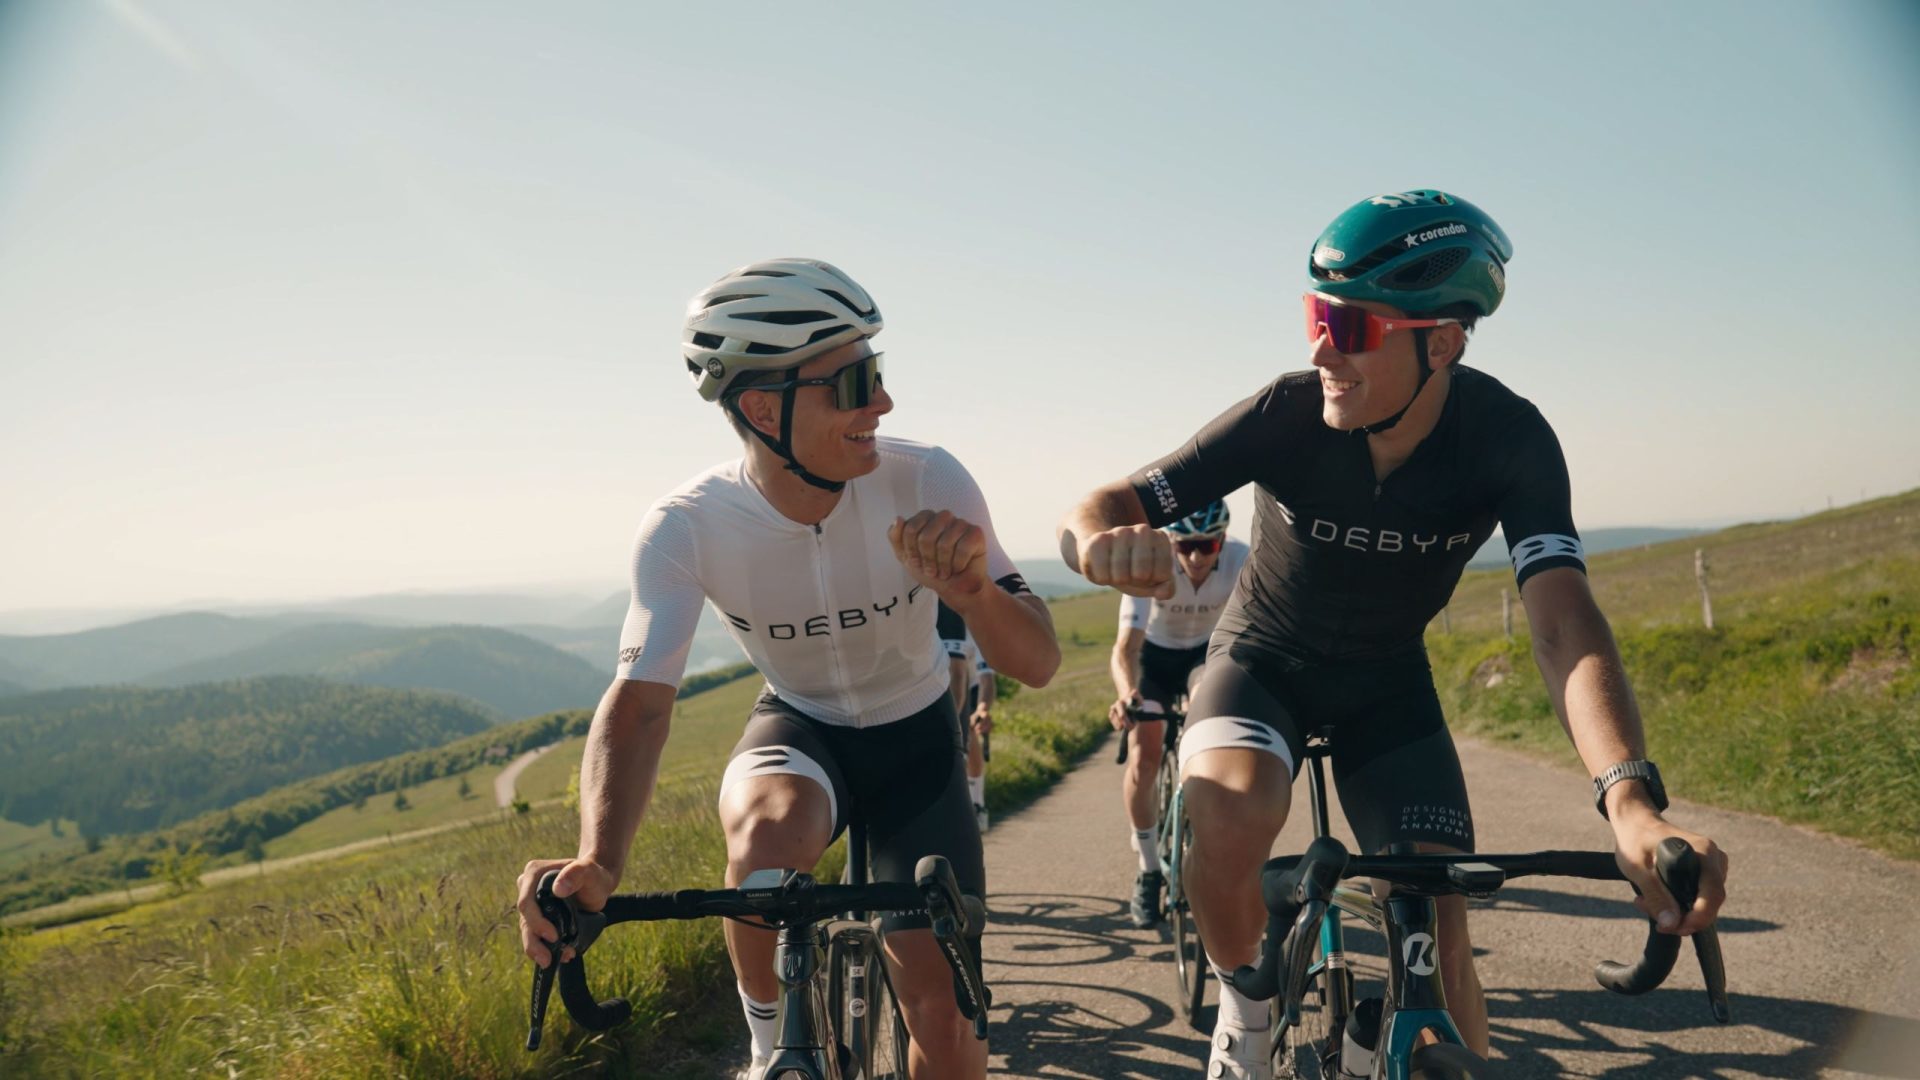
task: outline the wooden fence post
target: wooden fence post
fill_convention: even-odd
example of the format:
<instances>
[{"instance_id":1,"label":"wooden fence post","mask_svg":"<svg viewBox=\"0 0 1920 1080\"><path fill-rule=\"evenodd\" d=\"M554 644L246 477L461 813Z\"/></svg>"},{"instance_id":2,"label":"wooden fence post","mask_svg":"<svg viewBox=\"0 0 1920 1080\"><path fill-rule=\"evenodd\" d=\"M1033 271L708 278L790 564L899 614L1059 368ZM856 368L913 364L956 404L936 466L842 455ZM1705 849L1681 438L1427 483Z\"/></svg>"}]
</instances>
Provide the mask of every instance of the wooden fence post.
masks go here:
<instances>
[{"instance_id":1,"label":"wooden fence post","mask_svg":"<svg viewBox=\"0 0 1920 1080\"><path fill-rule=\"evenodd\" d=\"M1501 591L1501 599L1503 628L1506 638L1510 641L1513 635L1512 612L1512 605L1511 594L1507 588L1503 587Z\"/></svg>"},{"instance_id":2,"label":"wooden fence post","mask_svg":"<svg viewBox=\"0 0 1920 1080\"><path fill-rule=\"evenodd\" d=\"M1696 579L1699 586L1701 597L1703 622L1706 630L1712 630L1714 626L1708 579L1708 563L1703 549L1696 549L1694 564Z\"/></svg>"}]
</instances>

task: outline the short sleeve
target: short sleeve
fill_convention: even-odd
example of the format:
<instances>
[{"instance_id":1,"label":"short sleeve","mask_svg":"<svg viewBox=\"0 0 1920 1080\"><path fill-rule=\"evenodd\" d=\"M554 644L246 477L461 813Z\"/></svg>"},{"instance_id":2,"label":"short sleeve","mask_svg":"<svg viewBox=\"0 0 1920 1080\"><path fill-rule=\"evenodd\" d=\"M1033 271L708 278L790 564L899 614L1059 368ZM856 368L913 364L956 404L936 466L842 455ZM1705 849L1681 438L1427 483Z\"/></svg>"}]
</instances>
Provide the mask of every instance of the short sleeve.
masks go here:
<instances>
[{"instance_id":1,"label":"short sleeve","mask_svg":"<svg viewBox=\"0 0 1920 1080\"><path fill-rule=\"evenodd\" d=\"M1278 405L1286 390L1278 379L1260 392L1239 402L1208 423L1186 445L1134 474L1129 480L1147 513L1147 524L1161 528L1246 485L1255 478L1255 469L1276 459L1285 433L1285 419Z\"/></svg>"},{"instance_id":2,"label":"short sleeve","mask_svg":"<svg viewBox=\"0 0 1920 1080\"><path fill-rule=\"evenodd\" d=\"M1152 601L1151 597L1124 595L1120 604L1118 629L1122 636L1129 630L1144 629L1147 625L1150 617Z\"/></svg>"},{"instance_id":3,"label":"short sleeve","mask_svg":"<svg viewBox=\"0 0 1920 1080\"><path fill-rule=\"evenodd\" d=\"M695 544L686 519L669 506L657 505L647 513L637 533L632 563L630 603L621 634L616 677L625 680L657 682L678 687L684 671L706 594L689 568L695 564Z\"/></svg>"},{"instance_id":4,"label":"short sleeve","mask_svg":"<svg viewBox=\"0 0 1920 1080\"><path fill-rule=\"evenodd\" d=\"M997 539L985 499L977 484L964 467L947 451L936 447L931 450L921 474L920 491L922 508L936 511L945 510L982 528L986 542L989 578L1005 591L1016 595L1030 593L1028 585Z\"/></svg>"},{"instance_id":5,"label":"short sleeve","mask_svg":"<svg viewBox=\"0 0 1920 1080\"><path fill-rule=\"evenodd\" d=\"M1531 407L1515 425L1515 442L1504 489L1497 503L1497 513L1508 545L1517 587L1542 570L1567 566L1585 572L1584 551L1572 519L1569 476L1561 446L1546 419Z\"/></svg>"}]
</instances>

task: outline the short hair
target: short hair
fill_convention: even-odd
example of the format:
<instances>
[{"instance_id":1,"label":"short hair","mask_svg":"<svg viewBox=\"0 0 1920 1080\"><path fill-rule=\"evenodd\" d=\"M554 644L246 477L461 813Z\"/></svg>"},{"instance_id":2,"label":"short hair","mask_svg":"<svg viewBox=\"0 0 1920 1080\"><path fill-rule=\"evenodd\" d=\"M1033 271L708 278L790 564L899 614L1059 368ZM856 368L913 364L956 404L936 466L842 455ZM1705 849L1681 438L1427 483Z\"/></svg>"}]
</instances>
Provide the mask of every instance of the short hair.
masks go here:
<instances>
[{"instance_id":1,"label":"short hair","mask_svg":"<svg viewBox=\"0 0 1920 1080\"><path fill-rule=\"evenodd\" d=\"M748 370L737 375L720 397L720 403L730 425L743 443L756 434L743 420L735 409L734 402L740 393L760 383L780 381L791 376L789 371Z\"/></svg>"},{"instance_id":2,"label":"short hair","mask_svg":"<svg viewBox=\"0 0 1920 1080\"><path fill-rule=\"evenodd\" d=\"M1438 319L1443 318L1457 320L1466 336L1470 337L1481 316L1477 307L1472 302L1460 301L1445 306L1430 312L1422 313L1410 317ZM1420 330L1423 360L1425 353L1425 339L1432 329ZM1464 342L1453 363L1459 363L1466 353L1466 346Z\"/></svg>"}]
</instances>

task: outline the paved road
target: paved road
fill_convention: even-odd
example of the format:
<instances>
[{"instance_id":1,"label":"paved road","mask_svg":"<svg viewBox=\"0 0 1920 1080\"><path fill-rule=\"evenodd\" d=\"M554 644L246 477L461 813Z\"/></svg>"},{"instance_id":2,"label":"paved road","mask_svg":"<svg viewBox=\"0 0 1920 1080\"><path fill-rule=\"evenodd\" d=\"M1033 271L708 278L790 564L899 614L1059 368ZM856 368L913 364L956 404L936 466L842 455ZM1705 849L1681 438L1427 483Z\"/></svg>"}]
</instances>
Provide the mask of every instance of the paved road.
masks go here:
<instances>
[{"instance_id":1,"label":"paved road","mask_svg":"<svg viewBox=\"0 0 1920 1080\"><path fill-rule=\"evenodd\" d=\"M1682 803L1674 817L1717 838L1733 858L1733 898L1721 919L1734 1024L1713 1026L1689 949L1668 988L1634 1000L1599 989L1589 971L1598 958L1627 959L1638 947L1645 924L1623 898L1624 885L1525 878L1476 911L1472 922L1482 981L1489 991L1494 1053L1504 1076L1787 1078L1850 1076L1920 1078L1920 917L1920 868L1766 819ZM998 1077L1199 1077L1206 1044L1173 1010L1170 940L1164 928L1138 932L1125 921L1125 903L1135 866L1119 806L1118 775L1109 748L1098 750L1046 798L1000 823L986 836L991 922L985 945L988 977L995 994L992 1067ZM1500 749L1466 743L1462 746L1482 851L1603 847L1609 834L1580 793L1584 777ZM1277 851L1299 851L1305 816L1304 793ZM1378 935L1349 932L1349 948L1379 955ZM1381 966L1375 963L1360 992L1377 994Z\"/></svg>"},{"instance_id":2,"label":"paved road","mask_svg":"<svg viewBox=\"0 0 1920 1080\"><path fill-rule=\"evenodd\" d=\"M550 744L524 753L518 757L501 771L497 776L494 783L496 805L500 808L505 809L510 807L515 797L517 779L521 772L538 758L552 749L556 744Z\"/></svg>"}]
</instances>

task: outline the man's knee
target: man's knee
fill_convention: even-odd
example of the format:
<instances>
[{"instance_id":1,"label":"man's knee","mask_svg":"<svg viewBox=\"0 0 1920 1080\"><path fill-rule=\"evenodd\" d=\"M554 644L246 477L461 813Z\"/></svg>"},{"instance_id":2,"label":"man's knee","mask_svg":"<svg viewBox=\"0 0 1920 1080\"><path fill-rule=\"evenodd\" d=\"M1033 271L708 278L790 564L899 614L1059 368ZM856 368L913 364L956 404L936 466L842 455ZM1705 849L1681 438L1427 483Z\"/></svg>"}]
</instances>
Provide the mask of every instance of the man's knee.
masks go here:
<instances>
[{"instance_id":1,"label":"man's knee","mask_svg":"<svg viewBox=\"0 0 1920 1080\"><path fill-rule=\"evenodd\" d=\"M800 777L782 775L757 778L732 786L721 801L720 814L727 845L729 864L736 868L761 869L768 858L788 858L809 853L816 858L830 840L832 829L830 805L825 793L813 781Z\"/></svg>"},{"instance_id":2,"label":"man's knee","mask_svg":"<svg viewBox=\"0 0 1920 1080\"><path fill-rule=\"evenodd\" d=\"M1292 786L1285 763L1275 756L1261 751L1223 749L1197 755L1186 762L1183 781L1184 799L1196 844L1217 852L1252 852L1254 858L1263 858L1286 821Z\"/></svg>"}]
</instances>

